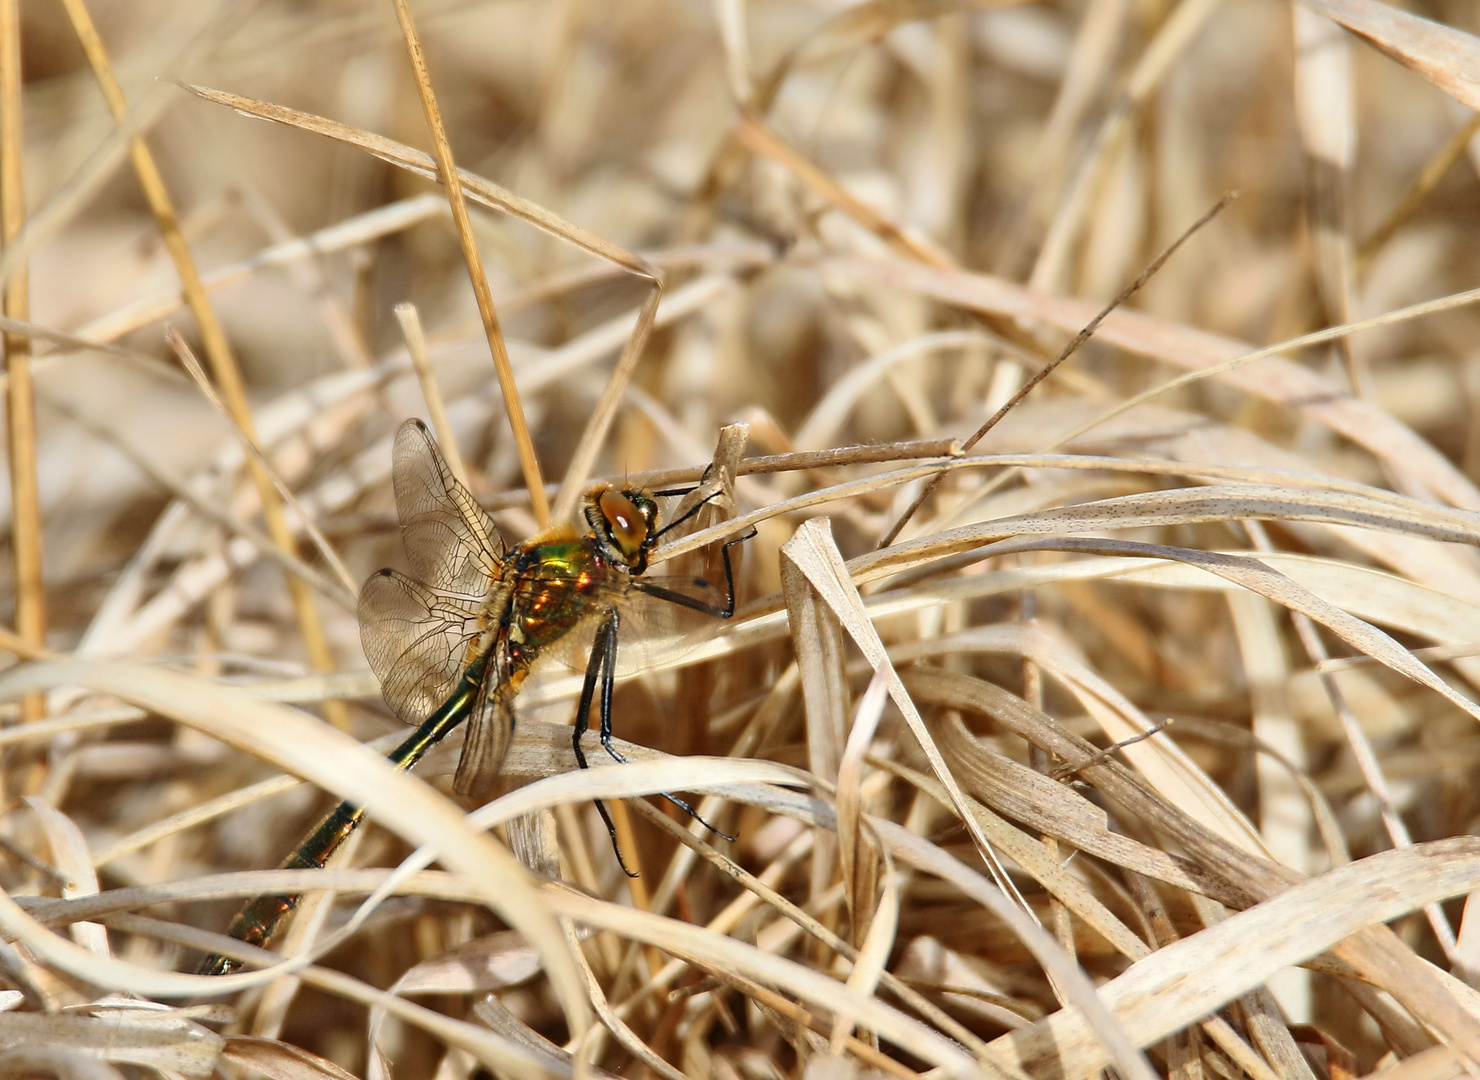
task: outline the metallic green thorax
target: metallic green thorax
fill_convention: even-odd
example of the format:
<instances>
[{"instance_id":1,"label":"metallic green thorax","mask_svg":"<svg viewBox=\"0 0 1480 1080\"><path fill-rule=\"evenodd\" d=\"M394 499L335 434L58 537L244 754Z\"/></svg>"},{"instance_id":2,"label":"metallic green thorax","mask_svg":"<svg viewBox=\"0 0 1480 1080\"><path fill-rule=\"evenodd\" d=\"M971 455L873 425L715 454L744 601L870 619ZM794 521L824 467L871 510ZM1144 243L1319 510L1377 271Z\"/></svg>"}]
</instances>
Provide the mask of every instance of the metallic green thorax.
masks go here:
<instances>
[{"instance_id":1,"label":"metallic green thorax","mask_svg":"<svg viewBox=\"0 0 1480 1080\"><path fill-rule=\"evenodd\" d=\"M454 694L409 737L387 756L398 769L409 769L470 714L477 701L479 687L486 673L488 654L484 652L465 672ZM336 806L283 865L283 869L321 869L364 819L364 809L346 800ZM263 894L252 899L235 915L228 932L232 937L254 946L263 946L282 922L298 905L301 896L295 894ZM238 962L216 954L208 958L199 969L200 974L226 974L236 969Z\"/></svg>"},{"instance_id":2,"label":"metallic green thorax","mask_svg":"<svg viewBox=\"0 0 1480 1080\"><path fill-rule=\"evenodd\" d=\"M516 584L512 592L507 619L511 667L527 672L542 650L565 636L598 610L592 601L615 590L620 592L628 580L627 572L613 565L601 553L593 536L556 539L531 545L520 550L512 561Z\"/></svg>"}]
</instances>

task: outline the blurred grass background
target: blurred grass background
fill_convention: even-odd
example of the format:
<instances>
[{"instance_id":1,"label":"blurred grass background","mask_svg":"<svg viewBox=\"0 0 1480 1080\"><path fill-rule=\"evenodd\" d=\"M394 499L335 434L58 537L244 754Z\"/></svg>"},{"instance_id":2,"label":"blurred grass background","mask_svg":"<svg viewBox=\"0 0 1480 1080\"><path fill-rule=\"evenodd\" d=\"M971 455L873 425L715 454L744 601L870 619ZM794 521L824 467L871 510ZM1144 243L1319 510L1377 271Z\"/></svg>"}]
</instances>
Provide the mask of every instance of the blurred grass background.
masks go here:
<instances>
[{"instance_id":1,"label":"blurred grass background","mask_svg":"<svg viewBox=\"0 0 1480 1080\"><path fill-rule=\"evenodd\" d=\"M1185 246L1130 304L1149 320L1093 340L981 443L977 453L1035 453L1118 402L1210 361L1179 336L1186 327L1227 339L1227 355L1473 288L1480 273L1480 144L1469 106L1309 9L1273 0L1065 0L908 3L421 0L413 6L457 163L665 270L668 295L595 473L607 476L704 464L722 422L748 420L753 454L969 435L1087 319L1076 306L1033 311L949 294L992 280L1100 307L1228 190L1241 197ZM166 95L146 134L239 365L264 443L357 579L400 556L387 477L394 424L424 410L393 307L416 304L475 493L489 501L523 486L464 262L439 186L349 145L240 115L169 84L177 79L316 114L430 152L433 147L391 3L260 0L222 24L214 4L108 0L89 7L130 102ZM52 650L166 662L242 683L307 677L313 670L281 569L253 553L233 555L218 524L181 508L183 485L244 520L261 513L228 424L181 372L162 334L166 322L203 349L175 271L126 157L97 167L114 125L62 4L20 4L25 199L39 219L84 175L101 180L29 250L30 321L116 350L39 343L35 363L47 644ZM1325 797L1352 857L1391 847L1395 817L1417 842L1475 832L1480 738L1461 708L1373 663L1347 666L1335 700L1315 662L1348 646L1262 600L1169 581L1151 588L1086 579L1017 588L880 623L891 645L1003 622L1041 629L1172 733L1286 864L1311 874L1329 868L1332 848L1286 771L1249 752L1251 734L1278 749ZM1253 368L1179 389L1073 440L1065 452L1266 470L1390 489L1423 505L1480 509L1480 318L1463 306L1298 352L1308 385ZM473 223L547 479L563 476L646 284L526 223L474 208ZM6 794L39 796L75 821L94 856L144 827L271 773L248 757L158 720L10 751ZM1314 519L1249 527L1236 507L1222 520L1178 520L1115 534L1197 550L1273 550L1401 577L1409 621L1373 615L1409 646L1473 644L1480 622L1480 563L1466 546ZM983 1039L1057 1007L1042 974L989 915L918 877L906 892L890 967L920 982ZM790 647L775 640L618 698L620 736L671 751L724 753L763 700L777 711L748 753L819 770L797 694L777 698ZM818 1049L762 1005L664 1005L627 1019L688 1075L799 1076ZM276 864L319 806L303 789L119 854L98 867L105 889ZM1160 488L1172 482L1109 467L1062 472L1039 464L994 495L975 471L944 489L903 535ZM1274 985L1292 1024L1313 1023L1366 1074L1398 1045L1329 975L1286 972ZM392 911L414 931L333 956L377 985L490 929L486 916L408 901ZM321 991L303 990L275 1021L240 1020L367 1075L363 1012ZM1024 658L950 655L941 665L1001 682L1085 734L1095 729L1084 707ZM844 556L864 555L920 489L885 487L829 509ZM1480 963L1454 906L1395 924L1409 947L1470 980ZM923 797L880 774L871 805L972 862L969 839ZM741 598L775 597L778 547L807 512L772 519L746 550ZM759 873L795 834L757 812L735 816L735 857ZM883 467L785 474L741 483L742 511ZM392 1046L395 1076L454 1076L472 1067L419 1033ZM333 669L363 670L354 611L316 595ZM534 1031L562 1042L560 1012L540 982L499 999ZM586 807L578 807L595 887L631 901ZM1468 35L1480 34L1480 8L1460 0L1397 5ZM732 884L707 872L684 894L685 917L699 923L724 907ZM395 729L362 677L348 695L357 735ZM801 863L777 883L798 903L817 899L836 875ZM1076 925L1080 959L1098 979L1124 965L1092 932ZM1132 889L1101 869L1084 875L1117 912L1133 911ZM1152 1055L1166 1073L1233 1068L1209 1047L1187 1059ZM50 859L22 802L9 803L11 839ZM939 572L960 576L1056 562L1041 551ZM510 540L535 530L526 502L495 502ZM894 716L876 752L922 761ZM644 865L661 868L672 842L638 823ZM170 962L171 949L128 936L116 946L131 959ZM45 879L21 864L7 871L12 892L48 892ZM1023 746L978 724L984 743L1026 762ZM1327 400L1359 402L1345 429L1318 410ZM1443 677L1472 697L1476 672L1460 660ZM198 925L224 926L224 903L188 909ZM1183 933L1198 928L1191 906L1164 896ZM821 951L799 943L788 954L828 970ZM648 1068L608 1047L603 1068ZM850 393L844 379L897 349ZM639 983L605 970L614 1000ZM381 833L360 859L401 851ZM16 594L11 560L1 560L0 589ZM86 705L54 693L52 712Z\"/></svg>"}]
</instances>

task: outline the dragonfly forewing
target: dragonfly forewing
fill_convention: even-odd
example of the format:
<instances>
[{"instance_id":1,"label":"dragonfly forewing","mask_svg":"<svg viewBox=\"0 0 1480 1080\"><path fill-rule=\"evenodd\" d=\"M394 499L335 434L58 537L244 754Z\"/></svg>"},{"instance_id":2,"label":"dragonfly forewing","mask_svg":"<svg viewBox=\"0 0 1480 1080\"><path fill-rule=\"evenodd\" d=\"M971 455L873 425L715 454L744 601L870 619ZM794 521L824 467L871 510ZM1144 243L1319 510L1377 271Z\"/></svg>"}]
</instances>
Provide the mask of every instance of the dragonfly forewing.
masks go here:
<instances>
[{"instance_id":1,"label":"dragonfly forewing","mask_svg":"<svg viewBox=\"0 0 1480 1080\"><path fill-rule=\"evenodd\" d=\"M414 577L429 587L481 599L503 567L505 547L496 526L447 466L425 425L415 420L404 423L397 433L393 454L392 479L407 558Z\"/></svg>"}]
</instances>

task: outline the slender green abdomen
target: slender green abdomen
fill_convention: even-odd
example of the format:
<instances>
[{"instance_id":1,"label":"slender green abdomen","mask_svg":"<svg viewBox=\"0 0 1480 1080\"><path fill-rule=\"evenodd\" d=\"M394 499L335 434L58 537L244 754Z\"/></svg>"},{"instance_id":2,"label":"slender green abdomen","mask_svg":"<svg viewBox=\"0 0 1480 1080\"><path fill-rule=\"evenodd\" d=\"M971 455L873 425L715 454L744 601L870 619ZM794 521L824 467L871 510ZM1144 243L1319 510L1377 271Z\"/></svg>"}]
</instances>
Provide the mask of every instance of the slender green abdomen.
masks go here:
<instances>
[{"instance_id":1,"label":"slender green abdomen","mask_svg":"<svg viewBox=\"0 0 1480 1080\"><path fill-rule=\"evenodd\" d=\"M472 712L489 657L486 651L469 666L451 697L408 738L388 755L388 760L399 769L409 769ZM281 868L286 869L322 868L365 817L363 808L347 801L336 806L308 836ZM300 894L264 894L251 899L235 916L228 931L231 937L260 948L271 938L282 922L299 904ZM230 973L240 966L238 961L219 955L211 955L198 968L200 974L214 975Z\"/></svg>"}]
</instances>

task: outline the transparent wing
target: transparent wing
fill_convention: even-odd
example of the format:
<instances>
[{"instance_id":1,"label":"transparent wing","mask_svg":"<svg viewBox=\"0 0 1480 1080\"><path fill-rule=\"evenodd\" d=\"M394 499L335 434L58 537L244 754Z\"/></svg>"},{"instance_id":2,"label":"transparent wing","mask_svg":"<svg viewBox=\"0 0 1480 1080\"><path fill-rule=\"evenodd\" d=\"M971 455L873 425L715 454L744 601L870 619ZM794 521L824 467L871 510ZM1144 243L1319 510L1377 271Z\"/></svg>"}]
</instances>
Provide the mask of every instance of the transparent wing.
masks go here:
<instances>
[{"instance_id":1,"label":"transparent wing","mask_svg":"<svg viewBox=\"0 0 1480 1080\"><path fill-rule=\"evenodd\" d=\"M358 609L363 649L391 708L406 723L419 724L450 696L471 658L471 652L482 629L480 614L487 610L481 599L476 602L461 595L432 589L392 570L382 570L371 576L362 589Z\"/></svg>"},{"instance_id":2,"label":"transparent wing","mask_svg":"<svg viewBox=\"0 0 1480 1080\"><path fill-rule=\"evenodd\" d=\"M413 418L400 425L394 445L392 479L407 557L415 577L433 589L480 598L502 568L505 548L496 526L451 472L424 423Z\"/></svg>"},{"instance_id":3,"label":"transparent wing","mask_svg":"<svg viewBox=\"0 0 1480 1080\"><path fill-rule=\"evenodd\" d=\"M480 797L488 793L497 778L512 740L515 719L512 707L512 695L506 688L508 661L507 639L500 633L466 731L465 740L454 780L454 790L463 796Z\"/></svg>"},{"instance_id":4,"label":"transparent wing","mask_svg":"<svg viewBox=\"0 0 1480 1080\"><path fill-rule=\"evenodd\" d=\"M612 601L620 617L616 669L620 676L651 669L668 668L680 664L694 651L721 631L727 620L711 613L724 607L728 598L722 573L716 586L710 579L687 575L648 573L636 579L623 596ZM708 612L674 601L670 596L681 596L705 606ZM636 587L636 583L662 590L661 595L653 595Z\"/></svg>"}]
</instances>

